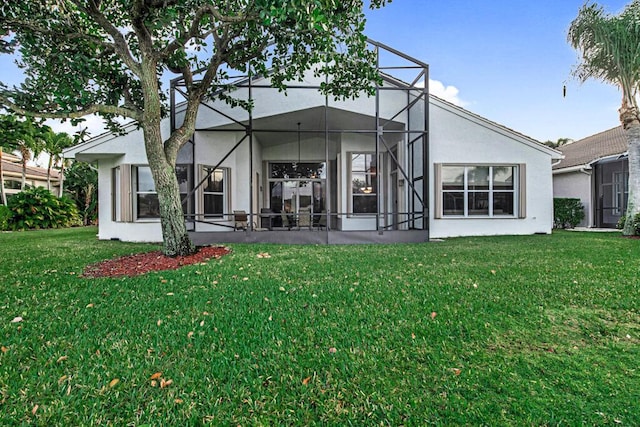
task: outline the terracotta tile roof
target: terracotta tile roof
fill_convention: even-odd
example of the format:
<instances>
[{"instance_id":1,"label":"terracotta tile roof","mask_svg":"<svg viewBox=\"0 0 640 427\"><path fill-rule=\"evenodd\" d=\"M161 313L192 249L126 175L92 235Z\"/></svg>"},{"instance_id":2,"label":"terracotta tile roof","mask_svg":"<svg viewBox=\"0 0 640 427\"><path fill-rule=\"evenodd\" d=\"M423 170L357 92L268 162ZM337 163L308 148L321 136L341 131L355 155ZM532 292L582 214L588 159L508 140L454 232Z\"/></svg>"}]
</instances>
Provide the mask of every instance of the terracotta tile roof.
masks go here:
<instances>
[{"instance_id":1,"label":"terracotta tile roof","mask_svg":"<svg viewBox=\"0 0 640 427\"><path fill-rule=\"evenodd\" d=\"M586 165L601 158L618 154L622 154L627 152L627 142L621 125L563 146L557 149L564 154L565 158L558 164L552 168L555 170L567 168L575 166Z\"/></svg>"}]
</instances>

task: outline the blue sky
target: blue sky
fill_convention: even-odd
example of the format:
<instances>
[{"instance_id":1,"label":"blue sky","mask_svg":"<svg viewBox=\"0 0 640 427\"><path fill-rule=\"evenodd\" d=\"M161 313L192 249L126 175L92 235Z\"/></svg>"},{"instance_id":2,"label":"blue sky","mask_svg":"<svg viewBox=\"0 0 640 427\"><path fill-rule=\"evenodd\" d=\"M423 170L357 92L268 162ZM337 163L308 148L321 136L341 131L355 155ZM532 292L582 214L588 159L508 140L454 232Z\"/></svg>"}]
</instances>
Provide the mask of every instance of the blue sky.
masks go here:
<instances>
[{"instance_id":1,"label":"blue sky","mask_svg":"<svg viewBox=\"0 0 640 427\"><path fill-rule=\"evenodd\" d=\"M617 109L620 105L620 92L613 86L595 80L581 84L569 74L577 62L577 55L565 40L568 26L584 2L580 0L395 0L384 8L367 12L367 35L371 38L408 54L430 65L431 88L435 93L454 101L473 112L541 141L563 138L579 139L619 125ZM1 81L16 83L21 79L5 54L0 59ZM618 13L628 1L617 0L605 0L600 2L609 12ZM567 96L563 98L563 85L567 85Z\"/></svg>"},{"instance_id":2,"label":"blue sky","mask_svg":"<svg viewBox=\"0 0 640 427\"><path fill-rule=\"evenodd\" d=\"M402 51L430 65L430 78L440 82L452 92L458 91L457 97L467 109L541 141L563 138L579 139L619 125L617 110L620 106L621 95L615 87L595 80L581 84L571 76L571 71L577 63L577 54L566 41L567 28L583 4L583 0L395 0L382 9L368 12L367 35L371 38ZM608 12L617 13L630 1L604 0L599 2ZM566 83L568 95L563 99L563 87Z\"/></svg>"}]
</instances>

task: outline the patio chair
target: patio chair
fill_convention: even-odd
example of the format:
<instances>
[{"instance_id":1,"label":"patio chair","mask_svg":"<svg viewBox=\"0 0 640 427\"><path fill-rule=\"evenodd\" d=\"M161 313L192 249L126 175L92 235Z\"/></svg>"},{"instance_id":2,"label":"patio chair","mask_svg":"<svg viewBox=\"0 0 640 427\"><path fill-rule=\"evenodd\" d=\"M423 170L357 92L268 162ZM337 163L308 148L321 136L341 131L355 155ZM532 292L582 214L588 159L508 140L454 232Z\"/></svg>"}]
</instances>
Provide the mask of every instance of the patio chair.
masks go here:
<instances>
[{"instance_id":1,"label":"patio chair","mask_svg":"<svg viewBox=\"0 0 640 427\"><path fill-rule=\"evenodd\" d=\"M280 212L282 223L282 227L284 227L290 230L291 230L293 220L293 216L285 211L284 210Z\"/></svg>"},{"instance_id":2,"label":"patio chair","mask_svg":"<svg viewBox=\"0 0 640 427\"><path fill-rule=\"evenodd\" d=\"M306 206L308 207L301 207L299 210L298 221L298 225L301 229L304 228L311 228L311 206Z\"/></svg>"},{"instance_id":3,"label":"patio chair","mask_svg":"<svg viewBox=\"0 0 640 427\"><path fill-rule=\"evenodd\" d=\"M319 230L327 227L327 215L326 210L322 210L322 211L319 217L317 225Z\"/></svg>"},{"instance_id":4,"label":"patio chair","mask_svg":"<svg viewBox=\"0 0 640 427\"><path fill-rule=\"evenodd\" d=\"M235 210L233 211L234 219L234 231L239 230L247 230L248 226L248 220L246 211L242 210Z\"/></svg>"}]
</instances>

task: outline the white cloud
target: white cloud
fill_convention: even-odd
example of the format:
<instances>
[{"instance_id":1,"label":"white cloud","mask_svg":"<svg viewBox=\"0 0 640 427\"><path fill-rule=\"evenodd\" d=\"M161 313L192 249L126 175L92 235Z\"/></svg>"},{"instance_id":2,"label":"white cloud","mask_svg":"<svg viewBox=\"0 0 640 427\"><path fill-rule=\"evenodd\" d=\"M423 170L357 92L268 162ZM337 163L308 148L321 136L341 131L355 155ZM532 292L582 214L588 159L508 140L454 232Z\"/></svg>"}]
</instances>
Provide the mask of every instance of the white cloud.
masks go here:
<instances>
[{"instance_id":1,"label":"white cloud","mask_svg":"<svg viewBox=\"0 0 640 427\"><path fill-rule=\"evenodd\" d=\"M462 107L468 105L468 102L463 101L459 96L459 90L457 87L450 85L446 85L440 81L431 79L429 79L429 91L431 94L436 96L455 105ZM424 81L418 83L418 87L424 85Z\"/></svg>"}]
</instances>

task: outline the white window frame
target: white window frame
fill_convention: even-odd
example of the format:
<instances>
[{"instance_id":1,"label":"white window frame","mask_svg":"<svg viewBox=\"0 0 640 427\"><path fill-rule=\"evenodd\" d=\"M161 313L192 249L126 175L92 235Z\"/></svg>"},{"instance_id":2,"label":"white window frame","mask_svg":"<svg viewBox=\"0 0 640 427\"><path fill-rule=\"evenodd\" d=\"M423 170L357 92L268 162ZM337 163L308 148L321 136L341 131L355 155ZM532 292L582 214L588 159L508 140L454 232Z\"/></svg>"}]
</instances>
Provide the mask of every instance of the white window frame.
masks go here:
<instances>
[{"instance_id":1,"label":"white window frame","mask_svg":"<svg viewBox=\"0 0 640 427\"><path fill-rule=\"evenodd\" d=\"M230 212L231 200L231 193L230 189L231 187L230 176L231 178L230 168L226 167L218 167L213 173L222 172L223 187L221 192L205 191L204 182L198 189L198 197L199 203L198 216L201 218L223 218ZM208 214L205 211L205 195L222 195L223 199L223 206L222 213ZM211 169L215 166L201 164L198 168L199 178L198 182L202 182L209 172L205 169Z\"/></svg>"},{"instance_id":2,"label":"white window frame","mask_svg":"<svg viewBox=\"0 0 640 427\"><path fill-rule=\"evenodd\" d=\"M371 179L371 183L378 179L378 175L380 172L379 159L375 159L375 152L365 151L348 152L347 166L348 200L347 199L348 212L348 216L356 216L360 217L367 216L377 216L378 208L377 204L374 212L354 212L354 197L372 198L377 201L378 200L377 195L381 188L377 188L377 192L371 192L364 195L354 194L353 191L353 173L369 175ZM356 155L361 155L370 156L376 160L376 172L374 174L367 170L359 171L353 171L353 157Z\"/></svg>"},{"instance_id":3,"label":"white window frame","mask_svg":"<svg viewBox=\"0 0 640 427\"><path fill-rule=\"evenodd\" d=\"M625 202L628 198L628 173L619 171L617 172L613 172L612 181L612 197L613 215L623 215L623 208Z\"/></svg>"},{"instance_id":4,"label":"white window frame","mask_svg":"<svg viewBox=\"0 0 640 427\"><path fill-rule=\"evenodd\" d=\"M131 174L132 202L132 209L133 213L134 221L139 222L155 222L160 220L160 216L158 211L158 216L152 216L140 218L138 216L138 204L139 196L144 195L156 195L157 197L157 192L155 188L155 182L153 182L153 190L139 191L138 188L138 179L139 169L144 168L148 169L151 174L151 170L149 165L133 165Z\"/></svg>"},{"instance_id":5,"label":"white window frame","mask_svg":"<svg viewBox=\"0 0 640 427\"><path fill-rule=\"evenodd\" d=\"M524 218L526 213L525 202L525 191L526 169L524 164L462 164L446 163L446 164L435 164L436 204L436 218L457 219L455 218L474 219L499 218L501 219L512 218ZM464 168L464 175L463 190L443 190L442 169L447 167L455 167ZM476 167L489 167L489 189L475 190L469 189L468 174L469 169ZM494 189L493 180L493 167L512 167L513 190L508 190ZM513 204L514 208L512 214L494 214L494 193L513 193ZM463 203L464 205L462 214L445 214L444 209L444 202L443 198L446 193L460 193L463 192ZM480 215L469 213L469 194L473 193L488 193L488 213Z\"/></svg>"}]
</instances>

